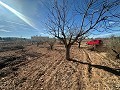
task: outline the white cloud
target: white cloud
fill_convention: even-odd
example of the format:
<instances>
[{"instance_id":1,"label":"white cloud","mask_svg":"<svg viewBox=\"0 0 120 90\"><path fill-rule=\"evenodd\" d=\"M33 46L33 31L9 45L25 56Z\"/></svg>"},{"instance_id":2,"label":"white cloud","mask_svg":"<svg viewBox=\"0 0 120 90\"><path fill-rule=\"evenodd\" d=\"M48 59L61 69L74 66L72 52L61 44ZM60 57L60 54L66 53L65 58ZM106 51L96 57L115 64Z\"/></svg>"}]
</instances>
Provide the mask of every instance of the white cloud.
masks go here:
<instances>
[{"instance_id":1,"label":"white cloud","mask_svg":"<svg viewBox=\"0 0 120 90\"><path fill-rule=\"evenodd\" d=\"M27 26L26 25L19 23L13 21L5 20L4 21L6 22L15 24L23 26Z\"/></svg>"},{"instance_id":2,"label":"white cloud","mask_svg":"<svg viewBox=\"0 0 120 90\"><path fill-rule=\"evenodd\" d=\"M110 21L109 24L114 24L116 22Z\"/></svg>"},{"instance_id":3,"label":"white cloud","mask_svg":"<svg viewBox=\"0 0 120 90\"><path fill-rule=\"evenodd\" d=\"M8 32L6 33L10 32L11 32L11 31L3 29L0 29L0 32Z\"/></svg>"}]
</instances>

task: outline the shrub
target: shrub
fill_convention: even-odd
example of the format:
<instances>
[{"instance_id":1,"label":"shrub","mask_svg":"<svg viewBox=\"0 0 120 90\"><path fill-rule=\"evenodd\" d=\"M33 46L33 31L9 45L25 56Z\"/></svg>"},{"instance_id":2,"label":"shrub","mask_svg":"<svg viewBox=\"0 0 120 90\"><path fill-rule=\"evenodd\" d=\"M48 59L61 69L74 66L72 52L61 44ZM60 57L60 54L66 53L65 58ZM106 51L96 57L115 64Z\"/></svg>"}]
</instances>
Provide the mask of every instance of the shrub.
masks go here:
<instances>
[{"instance_id":1,"label":"shrub","mask_svg":"<svg viewBox=\"0 0 120 90\"><path fill-rule=\"evenodd\" d=\"M108 49L109 47L109 52L111 55L112 56L116 57L118 60L120 57L119 53L120 55L120 37L111 36L108 43L107 44Z\"/></svg>"},{"instance_id":2,"label":"shrub","mask_svg":"<svg viewBox=\"0 0 120 90\"><path fill-rule=\"evenodd\" d=\"M13 48L15 49L24 49L24 46L20 45L18 45Z\"/></svg>"},{"instance_id":3,"label":"shrub","mask_svg":"<svg viewBox=\"0 0 120 90\"><path fill-rule=\"evenodd\" d=\"M2 52L6 51L11 50L11 47L1 47L0 50L0 52Z\"/></svg>"}]
</instances>

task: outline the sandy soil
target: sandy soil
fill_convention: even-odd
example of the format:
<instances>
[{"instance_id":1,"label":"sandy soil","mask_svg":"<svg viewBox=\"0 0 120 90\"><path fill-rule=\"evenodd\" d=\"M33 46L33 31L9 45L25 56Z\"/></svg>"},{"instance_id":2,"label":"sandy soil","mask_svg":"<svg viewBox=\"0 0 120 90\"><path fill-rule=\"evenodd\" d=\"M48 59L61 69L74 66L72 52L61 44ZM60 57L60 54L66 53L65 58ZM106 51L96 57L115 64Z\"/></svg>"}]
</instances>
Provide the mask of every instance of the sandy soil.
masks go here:
<instances>
[{"instance_id":1,"label":"sandy soil","mask_svg":"<svg viewBox=\"0 0 120 90\"><path fill-rule=\"evenodd\" d=\"M110 69L114 71L116 69L120 69L120 62L115 60L111 60L106 57L105 53L98 53L94 51L90 51L84 48L80 49L79 50L76 46L72 47L71 52L71 58L74 60L68 61L66 60L64 54L65 56L65 51L64 47L59 45L60 46L56 46L54 50L52 51L42 47L30 46L25 49L25 51L15 50L17 51L2 52L0 53L1 57L15 55L13 56L18 56L27 55L22 59L26 59L20 65L18 64L16 65L18 69L17 70L13 70L12 72L5 76L0 76L0 90L120 90L120 72L116 70L116 72L113 72L108 69ZM6 70L9 66L1 69L2 72L2 70ZM33 54L37 56L34 57L30 56ZM111 69L111 68L115 68L115 69ZM110 68L105 68L108 67ZM118 72L117 74L115 73Z\"/></svg>"}]
</instances>

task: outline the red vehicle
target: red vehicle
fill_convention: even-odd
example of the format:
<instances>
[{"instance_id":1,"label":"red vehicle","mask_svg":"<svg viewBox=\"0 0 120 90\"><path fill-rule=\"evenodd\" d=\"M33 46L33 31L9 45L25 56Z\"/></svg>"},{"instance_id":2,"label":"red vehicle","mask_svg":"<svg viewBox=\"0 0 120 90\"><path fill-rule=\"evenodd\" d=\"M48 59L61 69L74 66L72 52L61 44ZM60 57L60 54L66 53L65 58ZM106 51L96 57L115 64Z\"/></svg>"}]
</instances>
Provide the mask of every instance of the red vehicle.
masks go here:
<instances>
[{"instance_id":1,"label":"red vehicle","mask_svg":"<svg viewBox=\"0 0 120 90\"><path fill-rule=\"evenodd\" d=\"M103 43L102 40L92 40L90 41L89 41L85 44L90 45L101 45Z\"/></svg>"},{"instance_id":2,"label":"red vehicle","mask_svg":"<svg viewBox=\"0 0 120 90\"><path fill-rule=\"evenodd\" d=\"M99 49L97 48L103 44L103 41L101 40L92 40L90 41L89 41L85 44L90 45L93 47L89 50L94 50Z\"/></svg>"}]
</instances>

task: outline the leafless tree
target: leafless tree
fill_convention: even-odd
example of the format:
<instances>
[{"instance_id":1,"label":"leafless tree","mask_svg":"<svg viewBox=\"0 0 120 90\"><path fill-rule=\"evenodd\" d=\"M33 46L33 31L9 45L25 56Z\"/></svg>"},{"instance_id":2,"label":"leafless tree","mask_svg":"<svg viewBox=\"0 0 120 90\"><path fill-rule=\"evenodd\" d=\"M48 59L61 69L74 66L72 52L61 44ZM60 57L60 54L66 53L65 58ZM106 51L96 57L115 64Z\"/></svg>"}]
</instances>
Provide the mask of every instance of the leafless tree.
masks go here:
<instances>
[{"instance_id":1,"label":"leafless tree","mask_svg":"<svg viewBox=\"0 0 120 90\"><path fill-rule=\"evenodd\" d=\"M87 36L88 38L88 35L84 36L84 35L80 37L79 37L77 41L78 43L78 47L80 50L81 43Z\"/></svg>"},{"instance_id":2,"label":"leafless tree","mask_svg":"<svg viewBox=\"0 0 120 90\"><path fill-rule=\"evenodd\" d=\"M55 38L48 38L50 39L46 42L48 43L50 47L49 46L50 51L51 49L52 51L55 44L56 40Z\"/></svg>"},{"instance_id":3,"label":"leafless tree","mask_svg":"<svg viewBox=\"0 0 120 90\"><path fill-rule=\"evenodd\" d=\"M73 44L78 40L78 38L83 36L88 33L91 33L95 31L101 32L105 31L109 31L112 30L113 32L112 27L119 25L120 17L119 5L120 7L120 0L72 0L53 0L52 5L51 3L51 8L47 8L49 9L48 21L46 24L47 28L48 27L50 34L51 34L57 38L62 41L65 46L66 50L66 58L67 60L70 59L70 49ZM77 29L76 27L77 25ZM113 29L115 29L114 27Z\"/></svg>"}]
</instances>

